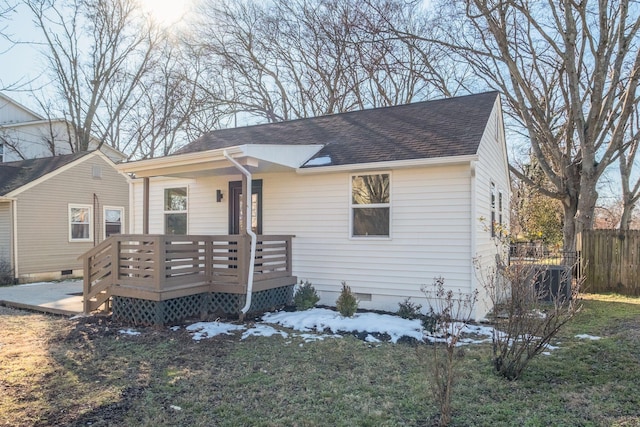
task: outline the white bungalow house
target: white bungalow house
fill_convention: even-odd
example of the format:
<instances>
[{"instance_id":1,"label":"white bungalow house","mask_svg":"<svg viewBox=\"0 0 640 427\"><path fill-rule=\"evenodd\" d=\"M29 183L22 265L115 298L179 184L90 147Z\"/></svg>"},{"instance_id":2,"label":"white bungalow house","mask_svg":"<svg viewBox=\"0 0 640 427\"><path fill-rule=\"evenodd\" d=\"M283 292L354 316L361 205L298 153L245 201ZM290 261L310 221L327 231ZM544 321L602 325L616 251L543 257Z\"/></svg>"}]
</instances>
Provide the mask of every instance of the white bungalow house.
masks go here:
<instances>
[{"instance_id":1,"label":"white bungalow house","mask_svg":"<svg viewBox=\"0 0 640 427\"><path fill-rule=\"evenodd\" d=\"M465 292L481 291L474 317L482 318L490 308L479 284L474 259L480 259L480 268L490 268L495 261L495 247L490 230L479 219L508 224L509 176L500 97L495 91L473 95L277 123L211 131L171 156L117 165L120 171L134 175L130 190L130 229L138 236L127 236L119 244L128 248L128 255L119 257L126 265L119 265L120 279L111 276L112 295L156 301L177 301L195 293L214 295L245 294L243 313L249 310L252 293L283 287L290 291L296 280L309 280L321 294L321 304L334 305L344 280L357 295L361 308L397 311L398 303L410 296L415 302L425 299L420 287L442 276L447 287ZM282 243L273 258L282 261L271 263L265 243L275 234ZM156 244L162 253L146 264L131 253L149 253ZM95 277L85 283L85 297L97 298L90 288L100 282ZM192 252L176 257L170 256L180 242ZM248 207L242 202L249 186L252 196ZM153 271L159 262L167 265L157 277ZM253 254L249 249L251 240L257 240L258 250ZM275 271L282 272L270 283L264 280ZM232 287L227 279L230 271L236 275ZM245 230L244 218L251 216L250 226ZM86 263L97 261L88 256ZM240 244L246 236L246 248Z\"/></svg>"},{"instance_id":2,"label":"white bungalow house","mask_svg":"<svg viewBox=\"0 0 640 427\"><path fill-rule=\"evenodd\" d=\"M4 94L0 93L0 163L69 154L73 153L71 136L73 131L69 122L62 118L49 119L17 102ZM126 158L124 154L107 144L103 144L100 149L109 159L116 163L122 161ZM94 138L90 141L89 151L93 151L98 147L99 143L98 139Z\"/></svg>"}]
</instances>

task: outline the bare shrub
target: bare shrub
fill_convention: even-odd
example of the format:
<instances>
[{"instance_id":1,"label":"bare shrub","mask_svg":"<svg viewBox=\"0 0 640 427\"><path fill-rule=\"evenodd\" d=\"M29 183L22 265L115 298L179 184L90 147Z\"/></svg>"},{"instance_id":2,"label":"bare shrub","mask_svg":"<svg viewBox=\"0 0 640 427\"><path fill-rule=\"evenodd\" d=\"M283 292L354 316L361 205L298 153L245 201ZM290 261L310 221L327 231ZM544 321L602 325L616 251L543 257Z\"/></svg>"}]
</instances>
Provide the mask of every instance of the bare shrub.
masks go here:
<instances>
[{"instance_id":1,"label":"bare shrub","mask_svg":"<svg viewBox=\"0 0 640 427\"><path fill-rule=\"evenodd\" d=\"M445 289L444 278L435 278L431 286L423 285L422 290L428 301L428 312L423 319L423 325L427 331L435 335L433 343L433 357L431 361L432 391L440 412L438 426L447 426L451 422L452 410L451 401L453 388L459 372L457 368L460 353L456 348L465 327L470 321L477 298L477 291L471 294L459 292L456 293L449 289Z\"/></svg>"},{"instance_id":2,"label":"bare shrub","mask_svg":"<svg viewBox=\"0 0 640 427\"><path fill-rule=\"evenodd\" d=\"M494 322L492 362L497 373L510 380L518 379L530 361L545 350L560 330L582 308L578 297L581 281L573 279L572 272L577 266L571 265L552 267L544 264L544 259L535 262L519 260L508 265L504 254L498 250L495 267L479 279L493 305L492 317ZM554 268L554 274L559 274L560 289L553 289L550 285L550 268Z\"/></svg>"}]
</instances>

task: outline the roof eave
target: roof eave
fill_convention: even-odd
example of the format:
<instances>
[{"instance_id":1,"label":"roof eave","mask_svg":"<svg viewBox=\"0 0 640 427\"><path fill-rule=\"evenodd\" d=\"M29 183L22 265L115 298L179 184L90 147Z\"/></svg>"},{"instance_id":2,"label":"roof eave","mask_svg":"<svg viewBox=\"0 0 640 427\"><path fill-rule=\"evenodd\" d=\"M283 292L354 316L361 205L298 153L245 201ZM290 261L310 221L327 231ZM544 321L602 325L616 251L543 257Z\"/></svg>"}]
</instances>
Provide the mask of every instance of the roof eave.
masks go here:
<instances>
[{"instance_id":1,"label":"roof eave","mask_svg":"<svg viewBox=\"0 0 640 427\"><path fill-rule=\"evenodd\" d=\"M454 156L442 157L413 159L365 163L361 163L331 166L317 166L305 168L299 168L295 170L299 174L314 174L371 170L386 170L407 168L416 167L421 167L447 165L466 164L478 160L478 154L472 155Z\"/></svg>"}]
</instances>

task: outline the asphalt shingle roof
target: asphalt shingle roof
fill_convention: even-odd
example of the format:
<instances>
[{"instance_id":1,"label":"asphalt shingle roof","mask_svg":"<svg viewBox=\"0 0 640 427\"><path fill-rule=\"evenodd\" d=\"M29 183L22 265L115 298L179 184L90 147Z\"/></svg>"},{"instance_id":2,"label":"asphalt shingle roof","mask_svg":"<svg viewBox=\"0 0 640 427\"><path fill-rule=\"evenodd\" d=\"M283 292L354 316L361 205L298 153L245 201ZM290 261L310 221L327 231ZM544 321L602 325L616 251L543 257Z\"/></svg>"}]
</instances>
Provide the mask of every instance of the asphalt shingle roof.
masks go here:
<instances>
[{"instance_id":1,"label":"asphalt shingle roof","mask_svg":"<svg viewBox=\"0 0 640 427\"><path fill-rule=\"evenodd\" d=\"M90 153L91 152L81 152L73 154L11 162L4 163L0 163L0 196L6 195L24 185L58 169Z\"/></svg>"},{"instance_id":2,"label":"asphalt shingle roof","mask_svg":"<svg viewBox=\"0 0 640 427\"><path fill-rule=\"evenodd\" d=\"M373 109L274 123L211 131L185 146L175 154L181 154L251 144L288 144L292 145L319 144L325 146L302 167L352 164L469 155L476 153L495 101L499 95L496 91L479 94Z\"/></svg>"}]
</instances>

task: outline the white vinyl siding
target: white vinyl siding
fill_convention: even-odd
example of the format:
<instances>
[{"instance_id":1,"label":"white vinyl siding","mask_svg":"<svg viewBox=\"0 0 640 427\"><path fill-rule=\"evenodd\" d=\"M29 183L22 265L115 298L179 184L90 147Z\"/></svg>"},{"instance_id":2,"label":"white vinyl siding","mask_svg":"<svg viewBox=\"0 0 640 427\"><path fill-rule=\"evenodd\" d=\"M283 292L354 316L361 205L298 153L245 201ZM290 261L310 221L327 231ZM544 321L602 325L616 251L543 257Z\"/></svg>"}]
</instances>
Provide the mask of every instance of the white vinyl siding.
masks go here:
<instances>
[{"instance_id":1,"label":"white vinyl siding","mask_svg":"<svg viewBox=\"0 0 640 427\"><path fill-rule=\"evenodd\" d=\"M304 176L278 175L264 175L263 198L264 234L293 234L293 273L303 280L310 280L321 293L323 304L333 305L338 295L341 281L346 281L356 293L372 294L371 302L362 301L361 307L396 311L398 302L408 296L418 300L424 297L419 287L430 282L436 277L443 276L447 285L454 289L468 288L470 280L471 249L470 244L470 184L468 167L463 166L394 170L391 186L393 212L392 219L393 239L349 239L349 217L343 213L349 206L342 195L350 191L349 180L342 174Z\"/></svg>"},{"instance_id":2,"label":"white vinyl siding","mask_svg":"<svg viewBox=\"0 0 640 427\"><path fill-rule=\"evenodd\" d=\"M154 234L164 234L164 188L188 187L188 232L195 235L200 234L228 234L228 182L241 180L241 176L223 176L221 177L207 177L196 180L159 177L150 179L149 211L149 233ZM144 193L143 188L143 180L134 180L132 187L132 205L135 214L133 228L133 233L142 233L143 215L142 209ZM223 198L221 202L216 202L216 189L222 190Z\"/></svg>"},{"instance_id":3,"label":"white vinyl siding","mask_svg":"<svg viewBox=\"0 0 640 427\"><path fill-rule=\"evenodd\" d=\"M472 221L475 233L473 237L475 246L473 254L478 266L483 270L495 268L496 240L492 237L489 223L491 216L491 184L495 185L497 198L496 205L496 221L500 222L500 216L502 212L502 229L509 230L509 224L508 205L510 197L510 181L502 119L500 115L500 101L497 99L492 112L492 116L488 122L478 150L479 159L476 163L475 184L475 213ZM490 305L481 280L475 273L472 278L475 287L480 293L476 312L481 316L486 314ZM503 202L502 211L499 210L500 195L502 195ZM484 224L478 218L485 218Z\"/></svg>"}]
</instances>

